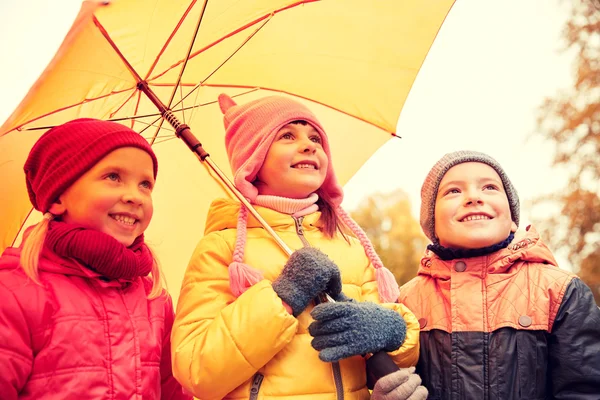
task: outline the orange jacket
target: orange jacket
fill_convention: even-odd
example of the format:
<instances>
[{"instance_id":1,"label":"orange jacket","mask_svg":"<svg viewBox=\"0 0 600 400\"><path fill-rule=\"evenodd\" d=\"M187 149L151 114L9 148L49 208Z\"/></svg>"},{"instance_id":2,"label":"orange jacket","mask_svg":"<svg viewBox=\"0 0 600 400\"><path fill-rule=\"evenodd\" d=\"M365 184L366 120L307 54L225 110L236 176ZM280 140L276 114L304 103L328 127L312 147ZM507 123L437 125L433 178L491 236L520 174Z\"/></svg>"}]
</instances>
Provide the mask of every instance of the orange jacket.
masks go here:
<instances>
[{"instance_id":1,"label":"orange jacket","mask_svg":"<svg viewBox=\"0 0 600 400\"><path fill-rule=\"evenodd\" d=\"M534 229L530 229L521 237L516 239L506 248L485 256L444 261L428 250L422 259L418 276L401 287L400 302L408 306L418 319L421 327L421 351L417 369L429 391L431 399L471 399L564 398L596 398L600 390L600 312L589 289L574 275L558 268L555 259Z\"/></svg>"}]
</instances>

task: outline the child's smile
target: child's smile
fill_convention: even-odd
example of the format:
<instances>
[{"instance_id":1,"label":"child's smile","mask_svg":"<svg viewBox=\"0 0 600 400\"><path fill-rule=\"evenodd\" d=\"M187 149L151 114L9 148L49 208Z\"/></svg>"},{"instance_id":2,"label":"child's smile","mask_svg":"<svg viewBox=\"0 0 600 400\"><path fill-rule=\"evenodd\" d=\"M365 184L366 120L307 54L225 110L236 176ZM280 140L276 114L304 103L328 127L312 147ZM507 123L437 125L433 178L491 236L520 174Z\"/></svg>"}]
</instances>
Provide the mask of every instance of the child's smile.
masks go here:
<instances>
[{"instance_id":1,"label":"child's smile","mask_svg":"<svg viewBox=\"0 0 600 400\"><path fill-rule=\"evenodd\" d=\"M325 180L329 163L326 153L323 149L321 136L314 127L306 123L290 123L280 129L269 149L264 162L258 174L255 184L261 195L273 195L291 198L305 198L319 189Z\"/></svg>"},{"instance_id":2,"label":"child's smile","mask_svg":"<svg viewBox=\"0 0 600 400\"><path fill-rule=\"evenodd\" d=\"M516 225L512 220L507 196L500 178L494 169L486 164L475 162L465 162L450 168L441 180L436 199L435 210L435 232L439 242L442 246L453 248L472 249L486 247L500 242L507 238L511 231L516 231Z\"/></svg>"},{"instance_id":3,"label":"child's smile","mask_svg":"<svg viewBox=\"0 0 600 400\"><path fill-rule=\"evenodd\" d=\"M126 246L130 246L136 238L145 231L153 215L153 208L151 195L154 183L152 159L147 152L134 147L124 147L110 153L102 159L83 175L60 196L59 203L53 204L53 212L61 216L65 222L79 224L105 233L110 235Z\"/></svg>"}]
</instances>

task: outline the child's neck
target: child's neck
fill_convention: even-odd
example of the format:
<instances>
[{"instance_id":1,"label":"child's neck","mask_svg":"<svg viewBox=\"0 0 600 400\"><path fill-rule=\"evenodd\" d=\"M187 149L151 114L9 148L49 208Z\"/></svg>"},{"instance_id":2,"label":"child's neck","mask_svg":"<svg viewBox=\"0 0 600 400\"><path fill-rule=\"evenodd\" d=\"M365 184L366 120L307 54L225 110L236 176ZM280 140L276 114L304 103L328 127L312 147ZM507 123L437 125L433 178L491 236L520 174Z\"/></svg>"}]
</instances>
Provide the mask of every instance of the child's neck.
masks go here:
<instances>
[{"instance_id":1,"label":"child's neck","mask_svg":"<svg viewBox=\"0 0 600 400\"><path fill-rule=\"evenodd\" d=\"M468 258L481 256L491 254L499 250L506 248L512 241L515 233L511 232L507 239L493 245L481 248L473 249L462 249L448 248L438 244L431 244L426 247L433 252L441 259L446 261L456 259Z\"/></svg>"},{"instance_id":2,"label":"child's neck","mask_svg":"<svg viewBox=\"0 0 600 400\"><path fill-rule=\"evenodd\" d=\"M318 210L318 206L316 203L319 197L316 193L313 193L306 198L302 199L296 199L271 195L258 195L255 200L254 204L272 209L279 212L297 217L303 216L314 212Z\"/></svg>"}]
</instances>

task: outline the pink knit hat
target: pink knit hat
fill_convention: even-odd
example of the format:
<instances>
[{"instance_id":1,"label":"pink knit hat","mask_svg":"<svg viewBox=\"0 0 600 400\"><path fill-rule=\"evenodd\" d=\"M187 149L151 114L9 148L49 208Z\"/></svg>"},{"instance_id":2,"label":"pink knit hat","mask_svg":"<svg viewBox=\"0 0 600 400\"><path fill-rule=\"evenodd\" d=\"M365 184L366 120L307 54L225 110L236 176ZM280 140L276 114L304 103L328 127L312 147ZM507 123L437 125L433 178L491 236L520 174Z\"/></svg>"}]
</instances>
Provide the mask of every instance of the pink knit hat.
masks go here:
<instances>
[{"instance_id":1,"label":"pink knit hat","mask_svg":"<svg viewBox=\"0 0 600 400\"><path fill-rule=\"evenodd\" d=\"M343 199L343 189L338 183L334 173L328 140L323 128L313 113L304 105L289 98L278 96L270 96L255 100L239 106L227 94L220 94L219 99L219 104L224 116L224 123L226 131L225 142L227 152L234 178L234 183L237 189L252 203L258 194L258 190L252 183L255 179L265 160L267 153L279 130L288 123L298 120L306 121L318 131L321 136L323 149L330 160L325 180L320 191L325 191L336 206L340 205Z\"/></svg>"},{"instance_id":2,"label":"pink knit hat","mask_svg":"<svg viewBox=\"0 0 600 400\"><path fill-rule=\"evenodd\" d=\"M156 178L158 165L157 159L149 143L135 131L121 124L113 122L87 118L73 120L50 129L39 138L30 151L24 167L29 197L34 208L45 214L64 191L95 164L111 152L121 147L134 147L145 151L152 157L154 178Z\"/></svg>"},{"instance_id":3,"label":"pink knit hat","mask_svg":"<svg viewBox=\"0 0 600 400\"><path fill-rule=\"evenodd\" d=\"M329 160L328 168L325 180L319 191L326 194L335 208L336 213L361 242L369 259L375 268L380 296L383 302L396 302L399 294L398 285L392 273L384 267L365 233L340 206L343 199L343 190L335 175L327 136L322 126L314 114L304 105L290 98L279 96L270 96L255 100L239 106L227 94L221 94L218 99L221 110L224 115L224 124L226 132L225 141L228 156L234 177L234 185L253 204L258 194L258 190L253 183L279 130L288 123L300 120L305 121L317 130L321 136L323 149ZM246 235L248 209L242 205L238 217L236 242L233 254L233 262L229 265L230 287L233 294L238 297L248 288L263 279L261 272L243 263Z\"/></svg>"}]
</instances>

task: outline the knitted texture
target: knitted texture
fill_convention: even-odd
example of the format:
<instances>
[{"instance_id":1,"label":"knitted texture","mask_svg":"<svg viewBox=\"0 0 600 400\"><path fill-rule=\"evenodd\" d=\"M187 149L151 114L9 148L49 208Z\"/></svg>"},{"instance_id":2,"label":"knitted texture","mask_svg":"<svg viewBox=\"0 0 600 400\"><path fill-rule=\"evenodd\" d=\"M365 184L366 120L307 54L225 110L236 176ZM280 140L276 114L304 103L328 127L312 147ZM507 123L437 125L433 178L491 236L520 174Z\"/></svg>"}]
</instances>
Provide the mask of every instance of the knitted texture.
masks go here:
<instances>
[{"instance_id":1,"label":"knitted texture","mask_svg":"<svg viewBox=\"0 0 600 400\"><path fill-rule=\"evenodd\" d=\"M254 204L272 209L284 214L295 215L298 213L308 209L312 210L316 208L318 210L316 203L320 197L316 193L312 193L309 197L302 199L295 199L272 195L258 195L255 200Z\"/></svg>"},{"instance_id":2,"label":"knitted texture","mask_svg":"<svg viewBox=\"0 0 600 400\"><path fill-rule=\"evenodd\" d=\"M403 368L395 372L383 377L377 381L370 400L423 400L427 399L428 393L427 389L421 385L421 378L415 373L415 367Z\"/></svg>"},{"instance_id":3,"label":"knitted texture","mask_svg":"<svg viewBox=\"0 0 600 400\"><path fill-rule=\"evenodd\" d=\"M382 262L366 234L355 221L351 218L347 212L340 207L336 211L346 226L348 226L354 234L359 240L364 249L367 256L376 270L376 277L380 298L382 302L388 302L393 303L397 301L399 294L399 286L393 274L388 269L384 267Z\"/></svg>"},{"instance_id":4,"label":"knitted texture","mask_svg":"<svg viewBox=\"0 0 600 400\"><path fill-rule=\"evenodd\" d=\"M312 299L316 298L321 292L326 292L335 298L341 293L342 287L341 278L339 269L325 254L314 248L303 248L296 251L291 255L279 277L271 285L280 298L292 308L293 315L297 316L302 313Z\"/></svg>"},{"instance_id":5,"label":"knitted texture","mask_svg":"<svg viewBox=\"0 0 600 400\"><path fill-rule=\"evenodd\" d=\"M106 277L113 279L122 279L131 280L141 276L147 276L151 271L154 261L152 254L144 242L144 235L138 236L131 246L127 247L109 235L93 229L89 229L79 225L56 221L51 221L44 244L47 249L62 257L75 259L81 262L87 267Z\"/></svg>"},{"instance_id":6,"label":"knitted texture","mask_svg":"<svg viewBox=\"0 0 600 400\"><path fill-rule=\"evenodd\" d=\"M444 155L433 167L428 174L422 186L421 193L421 198L420 221L422 229L425 234L434 244L439 243L435 233L435 220L434 216L436 199L440 183L444 176L450 168L459 164L467 162L478 162L486 164L493 168L498 174L503 184L508 199L512 220L519 226L519 214L520 210L519 199L517 192L503 169L497 161L488 155L483 153L463 150Z\"/></svg>"},{"instance_id":7,"label":"knitted texture","mask_svg":"<svg viewBox=\"0 0 600 400\"><path fill-rule=\"evenodd\" d=\"M475 249L455 249L442 246L439 244L431 244L427 246L427 249L435 253L442 260L464 259L465 258L477 257L494 253L499 250L506 248L511 243L514 238L514 234L512 231L505 240L493 245Z\"/></svg>"},{"instance_id":8,"label":"knitted texture","mask_svg":"<svg viewBox=\"0 0 600 400\"><path fill-rule=\"evenodd\" d=\"M158 164L156 157L149 143L140 135L126 126L113 122L84 118L74 120L50 129L40 137L31 150L25 163L24 168L27 188L30 200L35 209L45 213L64 191L99 161L114 150L124 147L134 147L145 151L152 157L155 179L157 174Z\"/></svg>"},{"instance_id":9,"label":"knitted texture","mask_svg":"<svg viewBox=\"0 0 600 400\"><path fill-rule=\"evenodd\" d=\"M309 333L314 337L311 343L314 348L319 351L319 358L326 362L333 362L356 355L363 355L367 353L374 353L382 350L390 352L398 349L404 341L406 334L406 324L401 315L394 311L377 304L369 302L345 302L341 303L325 303L317 305L310 314L316 320L309 325Z\"/></svg>"},{"instance_id":10,"label":"knitted texture","mask_svg":"<svg viewBox=\"0 0 600 400\"><path fill-rule=\"evenodd\" d=\"M226 132L225 143L228 157L234 177L234 183L236 187L249 201L253 202L258 194L258 190L253 183L279 130L288 123L299 120L306 121L318 131L321 136L323 149L329 161L327 172L321 190L326 192L336 206L342 203L343 197L343 190L334 173L332 159L326 133L314 114L304 105L290 98L279 96L271 96L258 99L239 106L227 94L220 94L219 99L220 108L224 115L224 124Z\"/></svg>"}]
</instances>

